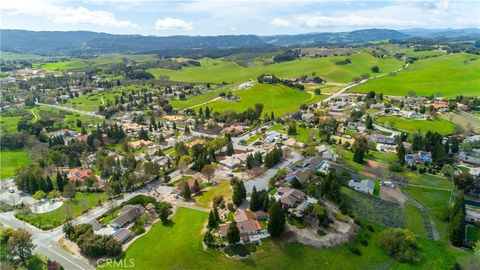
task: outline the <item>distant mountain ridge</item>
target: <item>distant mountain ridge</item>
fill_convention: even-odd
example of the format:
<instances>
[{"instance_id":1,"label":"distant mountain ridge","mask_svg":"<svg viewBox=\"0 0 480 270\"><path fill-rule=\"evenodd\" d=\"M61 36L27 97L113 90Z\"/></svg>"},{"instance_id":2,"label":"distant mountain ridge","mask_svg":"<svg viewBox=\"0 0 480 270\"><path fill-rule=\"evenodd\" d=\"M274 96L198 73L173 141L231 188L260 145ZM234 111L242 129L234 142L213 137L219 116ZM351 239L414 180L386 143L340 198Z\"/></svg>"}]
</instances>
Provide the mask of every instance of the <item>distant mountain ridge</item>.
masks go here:
<instances>
[{"instance_id":1,"label":"distant mountain ridge","mask_svg":"<svg viewBox=\"0 0 480 270\"><path fill-rule=\"evenodd\" d=\"M290 35L261 36L253 35L190 36L164 36L120 35L83 31L54 31L0 30L0 50L19 53L28 53L44 55L64 55L68 56L89 54L108 53L134 53L191 50L230 50L240 48L258 48L262 47L317 44L360 44L378 40L403 39L414 37L438 37L443 35L447 37L470 36L480 37L480 30L475 28L468 29L407 29L398 31L389 29L366 29L347 32L313 33Z\"/></svg>"}]
</instances>

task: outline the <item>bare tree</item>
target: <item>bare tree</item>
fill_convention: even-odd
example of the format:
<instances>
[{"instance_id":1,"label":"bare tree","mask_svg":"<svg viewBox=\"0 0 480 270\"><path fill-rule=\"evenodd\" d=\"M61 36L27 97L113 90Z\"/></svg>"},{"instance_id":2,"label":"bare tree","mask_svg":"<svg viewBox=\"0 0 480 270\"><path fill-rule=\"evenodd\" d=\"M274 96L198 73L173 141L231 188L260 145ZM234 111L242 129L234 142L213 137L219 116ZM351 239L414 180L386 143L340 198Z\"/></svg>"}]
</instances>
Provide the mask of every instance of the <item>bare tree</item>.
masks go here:
<instances>
[{"instance_id":1,"label":"bare tree","mask_svg":"<svg viewBox=\"0 0 480 270\"><path fill-rule=\"evenodd\" d=\"M210 183L211 178L213 177L215 173L215 169L210 165L206 165L206 167L205 165L201 171L202 174L206 177L208 182Z\"/></svg>"}]
</instances>

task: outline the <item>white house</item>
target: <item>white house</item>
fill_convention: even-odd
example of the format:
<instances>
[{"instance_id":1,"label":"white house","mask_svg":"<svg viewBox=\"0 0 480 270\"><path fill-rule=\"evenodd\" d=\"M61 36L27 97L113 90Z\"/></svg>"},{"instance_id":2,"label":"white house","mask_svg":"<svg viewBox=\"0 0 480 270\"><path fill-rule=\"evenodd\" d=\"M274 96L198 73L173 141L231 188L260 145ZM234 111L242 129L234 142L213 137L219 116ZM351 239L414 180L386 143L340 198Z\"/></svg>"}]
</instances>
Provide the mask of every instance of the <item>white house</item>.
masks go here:
<instances>
[{"instance_id":1,"label":"white house","mask_svg":"<svg viewBox=\"0 0 480 270\"><path fill-rule=\"evenodd\" d=\"M348 186L359 192L366 193L372 195L374 191L375 187L375 183L371 180L370 179L366 179L359 182L354 180L350 180L348 184Z\"/></svg>"}]
</instances>

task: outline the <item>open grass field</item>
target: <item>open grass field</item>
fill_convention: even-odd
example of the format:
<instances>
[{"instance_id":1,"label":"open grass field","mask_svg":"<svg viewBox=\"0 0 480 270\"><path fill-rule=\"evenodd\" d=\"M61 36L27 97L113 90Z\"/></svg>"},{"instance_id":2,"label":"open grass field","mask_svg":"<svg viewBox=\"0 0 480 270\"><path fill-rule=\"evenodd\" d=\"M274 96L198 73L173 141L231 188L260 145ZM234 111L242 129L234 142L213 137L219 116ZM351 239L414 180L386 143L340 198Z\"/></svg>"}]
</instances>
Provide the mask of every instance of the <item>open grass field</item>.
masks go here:
<instances>
[{"instance_id":1,"label":"open grass field","mask_svg":"<svg viewBox=\"0 0 480 270\"><path fill-rule=\"evenodd\" d=\"M222 195L226 201L230 200L231 197L233 193L233 191L230 184L230 181L225 180L207 191L202 193L201 195L194 198L197 205L205 208L209 208L213 206L212 205L213 198L217 196Z\"/></svg>"},{"instance_id":2,"label":"open grass field","mask_svg":"<svg viewBox=\"0 0 480 270\"><path fill-rule=\"evenodd\" d=\"M69 200L65 200L63 205L59 208L50 212L39 214L32 213L26 214L19 212L16 215L16 217L44 230L56 228L64 223L68 220L68 208L70 211L71 219L81 215L84 211L99 205L99 202L104 203L108 196L104 193L77 193L74 201Z\"/></svg>"},{"instance_id":3,"label":"open grass field","mask_svg":"<svg viewBox=\"0 0 480 270\"><path fill-rule=\"evenodd\" d=\"M172 224L165 226L158 222L153 227L147 234L134 242L126 251L122 258L128 262L132 259L135 264L135 269L320 269L442 269L449 269L455 261L455 256L462 256L467 253L463 251L453 251L444 243L434 242L419 238L418 242L421 248L423 260L418 263L412 264L400 263L388 257L379 246L379 232L383 228L374 224L375 233L362 228L360 234L362 239L368 239L369 245L365 247L359 244L360 236L355 242L355 246L359 248L362 254L361 256L356 256L344 245L329 249L317 249L299 244L289 244L270 239L263 242L262 246L257 246L257 251L249 258L241 260L230 258L216 250L209 249L205 251L201 243L203 235L202 230L209 214L202 212L183 208L179 208L173 218ZM113 264L103 264L97 269L127 269Z\"/></svg>"},{"instance_id":4,"label":"open grass field","mask_svg":"<svg viewBox=\"0 0 480 270\"><path fill-rule=\"evenodd\" d=\"M19 121L20 121L22 117L20 116L4 116L0 115L0 133L3 129L4 130L8 132L12 132L17 131L17 125Z\"/></svg>"},{"instance_id":5,"label":"open grass field","mask_svg":"<svg viewBox=\"0 0 480 270\"><path fill-rule=\"evenodd\" d=\"M258 84L251 88L243 90L238 90L233 92L234 95L239 97L240 101L228 101L224 99L212 102L207 105L211 110L221 112L228 110L233 110L237 112L242 112L252 107L257 103L263 103L264 107L263 112L269 113L273 111L276 118L299 109L301 104L308 104L318 102L326 96L320 95L315 96L312 92L296 90L282 85Z\"/></svg>"},{"instance_id":6,"label":"open grass field","mask_svg":"<svg viewBox=\"0 0 480 270\"><path fill-rule=\"evenodd\" d=\"M448 135L454 133L454 123L447 120L441 118L437 118L432 120L418 120L406 119L402 117L396 116L380 116L375 118L375 123L385 127L407 132L416 132L425 133L428 131L437 132L443 135Z\"/></svg>"},{"instance_id":7,"label":"open grass field","mask_svg":"<svg viewBox=\"0 0 480 270\"><path fill-rule=\"evenodd\" d=\"M184 109L199 105L210 101L214 99L219 97L219 94L223 92L227 93L232 90L232 86L227 86L225 87L220 87L216 89L211 90L199 95L191 95L186 97L186 99L182 100L178 99L174 99L170 100L170 104L175 108L180 109Z\"/></svg>"},{"instance_id":8,"label":"open grass field","mask_svg":"<svg viewBox=\"0 0 480 270\"><path fill-rule=\"evenodd\" d=\"M407 228L418 236L423 237L427 237L427 233L425 228L424 225L425 220L421 214L420 210L416 207L413 205L409 203L407 203L404 207L405 219L406 225L405 223L406 228Z\"/></svg>"},{"instance_id":9,"label":"open grass field","mask_svg":"<svg viewBox=\"0 0 480 270\"><path fill-rule=\"evenodd\" d=\"M469 54L451 54L448 55L419 60L412 64L406 69L393 75L389 75L369 81L353 88L351 91L365 93L373 91L387 95L402 96L407 95L408 91L413 90L418 95L427 96L439 93L445 97L454 97L460 93L465 96L475 96L479 94L480 90L480 57Z\"/></svg>"},{"instance_id":10,"label":"open grass field","mask_svg":"<svg viewBox=\"0 0 480 270\"><path fill-rule=\"evenodd\" d=\"M28 166L30 164L30 160L26 151L12 151L2 150L0 153L0 168L1 166L0 175L0 179L8 178L14 176L17 169L24 166Z\"/></svg>"},{"instance_id":11,"label":"open grass field","mask_svg":"<svg viewBox=\"0 0 480 270\"><path fill-rule=\"evenodd\" d=\"M179 70L157 69L146 70L158 78L168 76L170 80L189 82L204 82L219 83L226 82L230 83L235 82L239 83L247 81L251 79L255 80L260 74L273 74L278 77L286 77L284 78L299 77L314 72L319 76L329 82L351 82L353 78L361 75L365 73L371 74L371 66L378 65L382 73L390 72L401 67L403 63L393 58L383 59L376 58L367 53L359 53L348 57L352 62L351 64L341 65L336 65L335 62L346 59L346 57L307 58L286 62L267 65L258 64L248 67L241 66L234 62L223 59L211 59L207 58L201 59L201 67L190 67Z\"/></svg>"}]
</instances>

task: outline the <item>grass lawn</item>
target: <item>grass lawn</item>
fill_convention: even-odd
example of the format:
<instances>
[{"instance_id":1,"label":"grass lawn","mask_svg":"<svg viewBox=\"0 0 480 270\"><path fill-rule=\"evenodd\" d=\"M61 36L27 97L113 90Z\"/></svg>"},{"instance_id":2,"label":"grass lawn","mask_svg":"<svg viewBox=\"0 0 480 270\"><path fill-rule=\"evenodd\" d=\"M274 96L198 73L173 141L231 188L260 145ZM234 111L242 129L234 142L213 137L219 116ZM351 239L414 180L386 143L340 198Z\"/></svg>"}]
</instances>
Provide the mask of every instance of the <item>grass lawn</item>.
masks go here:
<instances>
[{"instance_id":1,"label":"grass lawn","mask_svg":"<svg viewBox=\"0 0 480 270\"><path fill-rule=\"evenodd\" d=\"M406 192L425 207L435 224L435 227L439 233L441 240L447 240L447 232L448 222L443 219L445 212L448 208L450 195L450 192L446 191L436 190L409 186L404 188Z\"/></svg>"},{"instance_id":2,"label":"grass lawn","mask_svg":"<svg viewBox=\"0 0 480 270\"><path fill-rule=\"evenodd\" d=\"M406 228L407 228L418 236L424 237L428 236L427 235L424 225L425 220L420 211L418 208L409 203L407 203L404 207L405 218L406 224Z\"/></svg>"},{"instance_id":3,"label":"grass lawn","mask_svg":"<svg viewBox=\"0 0 480 270\"><path fill-rule=\"evenodd\" d=\"M223 92L227 94L228 92L232 90L232 86L228 86L226 87L220 87L216 89L210 90L205 93L198 95L190 95L188 96L183 100L178 99L178 98L170 100L170 103L174 108L179 109L183 109L198 105L209 101L220 96L218 95Z\"/></svg>"},{"instance_id":4,"label":"grass lawn","mask_svg":"<svg viewBox=\"0 0 480 270\"><path fill-rule=\"evenodd\" d=\"M16 215L16 217L40 228L45 230L50 229L56 228L64 223L68 220L68 210L70 207L71 217L72 219L82 214L85 211L84 204L87 210L96 206L97 206L99 201L103 203L107 200L107 195L104 193L77 193L74 201L65 200L63 205L59 208L53 211L45 213L39 214L32 213L26 214L19 212Z\"/></svg>"},{"instance_id":5,"label":"grass lawn","mask_svg":"<svg viewBox=\"0 0 480 270\"><path fill-rule=\"evenodd\" d=\"M471 54L450 54L442 56L419 60L412 64L407 69L393 75L389 75L369 81L366 83L352 88L352 92L358 92L365 93L372 91L389 95L405 96L411 90L415 91L417 95L427 96L439 93L445 97L454 97L460 93L465 96L477 96L480 90L480 61L479 57Z\"/></svg>"},{"instance_id":6,"label":"grass lawn","mask_svg":"<svg viewBox=\"0 0 480 270\"><path fill-rule=\"evenodd\" d=\"M230 182L225 180L219 184L213 187L209 190L205 192L204 192L199 196L194 197L195 200L198 206L204 207L206 208L210 208L213 198L217 196L222 195L227 201L231 198L233 191L231 187Z\"/></svg>"},{"instance_id":7,"label":"grass lawn","mask_svg":"<svg viewBox=\"0 0 480 270\"><path fill-rule=\"evenodd\" d=\"M407 119L397 116L380 116L375 118L375 122L380 125L385 127L408 132L418 132L425 133L428 131L437 132L443 135L448 135L454 133L454 123L447 120L441 118L437 118L432 120L415 120Z\"/></svg>"},{"instance_id":8,"label":"grass lawn","mask_svg":"<svg viewBox=\"0 0 480 270\"><path fill-rule=\"evenodd\" d=\"M29 166L30 162L27 152L22 150L16 151L12 151L4 150L0 152L0 168L1 166L0 175L0 179L3 179L11 177L15 175L16 170L20 167L25 166Z\"/></svg>"},{"instance_id":9,"label":"grass lawn","mask_svg":"<svg viewBox=\"0 0 480 270\"><path fill-rule=\"evenodd\" d=\"M246 141L248 144L252 144L253 143L259 139L265 134L262 133L258 133L260 134L257 134L247 139Z\"/></svg>"},{"instance_id":10,"label":"grass lawn","mask_svg":"<svg viewBox=\"0 0 480 270\"><path fill-rule=\"evenodd\" d=\"M307 144L308 143L312 141L312 137L317 137L317 129L304 128L302 127L297 126L296 131L297 129L297 133L293 136L297 141L302 142Z\"/></svg>"},{"instance_id":11,"label":"grass lawn","mask_svg":"<svg viewBox=\"0 0 480 270\"><path fill-rule=\"evenodd\" d=\"M376 160L380 162L386 163L390 163L396 160L397 160L396 153L377 151L370 151L368 155L368 157Z\"/></svg>"},{"instance_id":12,"label":"grass lawn","mask_svg":"<svg viewBox=\"0 0 480 270\"><path fill-rule=\"evenodd\" d=\"M23 118L20 116L4 116L0 115L0 130L5 130L8 132L13 132L17 131L17 126L18 122Z\"/></svg>"},{"instance_id":13,"label":"grass lawn","mask_svg":"<svg viewBox=\"0 0 480 270\"><path fill-rule=\"evenodd\" d=\"M418 263L412 264L400 263L388 257L378 244L380 227L374 224L375 234L361 228L360 233L362 239L368 239L369 245L365 247L359 244L360 236L355 241L355 245L361 252L362 256L356 256L344 245L329 249L317 249L299 244L289 244L270 239L263 241L262 246L257 246L257 251L250 258L241 260L228 258L217 250L209 249L204 252L201 240L203 236L202 229L208 217L208 213L183 208L179 208L174 217L171 225L165 226L158 222L153 227L147 234L134 242L126 251L122 258L128 262L133 259L136 269L388 269L449 269L455 261L455 256L462 256L467 252L450 250L446 244L426 240L419 237L418 242L421 248L423 260ZM103 264L97 269L123 269L118 266Z\"/></svg>"},{"instance_id":14,"label":"grass lawn","mask_svg":"<svg viewBox=\"0 0 480 270\"><path fill-rule=\"evenodd\" d=\"M101 223L106 225L110 223L110 221L111 221L115 218L120 214L121 209L120 207L116 209L112 212L103 218L101 219Z\"/></svg>"},{"instance_id":15,"label":"grass lawn","mask_svg":"<svg viewBox=\"0 0 480 270\"><path fill-rule=\"evenodd\" d=\"M164 76L168 76L170 80L188 82L233 83L231 82L241 83L250 80L254 80L261 74L273 74L278 77L283 77L288 78L297 77L314 72L320 77L330 82L351 82L353 77L357 77L365 73L372 74L370 68L375 65L379 66L382 72L390 72L402 66L402 62L393 58L385 59L376 58L369 54L365 53L360 53L349 56L352 64L342 65L336 65L335 62L348 58L341 56L335 57L313 58L306 57L301 59L285 62L266 65L259 63L253 66L245 67L231 61L220 58L216 59L205 58L201 60L201 67L189 67L179 70L157 69L148 69L147 71L153 74L157 78Z\"/></svg>"},{"instance_id":16,"label":"grass lawn","mask_svg":"<svg viewBox=\"0 0 480 270\"><path fill-rule=\"evenodd\" d=\"M221 112L228 110L233 110L237 112L242 112L253 107L257 103L263 103L264 106L262 116L264 112L269 114L273 111L276 117L280 117L287 113L292 112L299 109L301 104L308 104L316 102L322 99L324 96L316 96L307 91L296 90L282 85L261 84L257 84L251 88L243 90L234 91L233 94L239 97L240 101L228 101L224 99L215 101L202 107L208 106L211 110Z\"/></svg>"},{"instance_id":17,"label":"grass lawn","mask_svg":"<svg viewBox=\"0 0 480 270\"><path fill-rule=\"evenodd\" d=\"M475 132L480 133L480 115L479 113L475 114L473 114L466 112L461 111L459 112L450 112L441 114L440 117L456 124L466 129L468 129L472 128Z\"/></svg>"},{"instance_id":18,"label":"grass lawn","mask_svg":"<svg viewBox=\"0 0 480 270\"><path fill-rule=\"evenodd\" d=\"M467 224L466 227L466 237L468 242L473 242L480 241L480 228L473 225Z\"/></svg>"}]
</instances>

